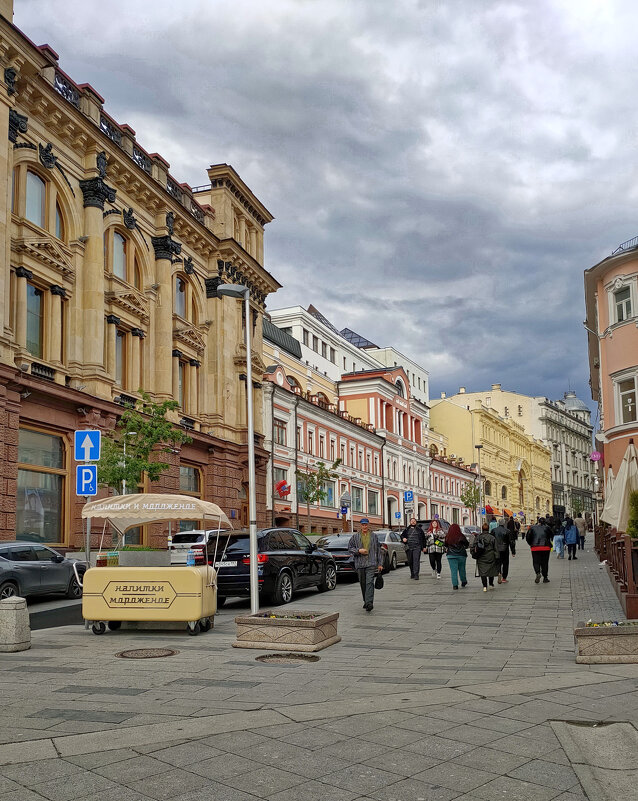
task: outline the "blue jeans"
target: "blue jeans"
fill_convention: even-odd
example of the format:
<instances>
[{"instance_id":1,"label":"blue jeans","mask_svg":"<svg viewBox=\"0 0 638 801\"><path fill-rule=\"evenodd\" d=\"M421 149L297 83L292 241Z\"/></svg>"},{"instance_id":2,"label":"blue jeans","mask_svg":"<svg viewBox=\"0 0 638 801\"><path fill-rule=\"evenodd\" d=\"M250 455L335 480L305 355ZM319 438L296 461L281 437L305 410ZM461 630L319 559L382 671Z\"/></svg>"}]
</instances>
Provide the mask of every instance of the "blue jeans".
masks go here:
<instances>
[{"instance_id":1,"label":"blue jeans","mask_svg":"<svg viewBox=\"0 0 638 801\"><path fill-rule=\"evenodd\" d=\"M565 545L564 536L556 534L553 539L553 546L558 558L564 558L564 549Z\"/></svg>"},{"instance_id":2,"label":"blue jeans","mask_svg":"<svg viewBox=\"0 0 638 801\"><path fill-rule=\"evenodd\" d=\"M447 554L447 557L450 568L452 582L453 586L459 586L459 576L462 584L467 584L466 569L466 556L454 555Z\"/></svg>"}]
</instances>

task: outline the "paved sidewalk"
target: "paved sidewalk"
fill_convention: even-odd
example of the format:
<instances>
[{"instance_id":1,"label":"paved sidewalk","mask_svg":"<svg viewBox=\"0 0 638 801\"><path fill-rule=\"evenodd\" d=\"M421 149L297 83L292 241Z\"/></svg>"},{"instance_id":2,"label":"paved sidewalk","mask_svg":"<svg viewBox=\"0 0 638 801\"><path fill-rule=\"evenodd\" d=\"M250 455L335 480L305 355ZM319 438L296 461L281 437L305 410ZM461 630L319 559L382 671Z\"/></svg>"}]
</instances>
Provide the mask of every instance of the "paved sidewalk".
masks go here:
<instances>
[{"instance_id":1,"label":"paved sidewalk","mask_svg":"<svg viewBox=\"0 0 638 801\"><path fill-rule=\"evenodd\" d=\"M510 582L484 594L474 577L466 589L453 592L446 564L442 580L433 579L424 567L420 582L411 581L405 568L391 573L371 615L362 610L358 585L343 583L332 593L304 592L291 607L340 612L341 643L319 653L321 660L307 666L257 663L258 651L232 649L234 615L247 609L247 602L234 602L219 612L213 631L195 638L176 632L114 632L97 637L77 626L34 632L31 651L0 657L0 684L3 694L0 740L0 797L5 801L150 801L254 801L261 798L271 801L431 801L493 801L581 801L588 797L548 721L638 721L638 665L577 665L574 659L573 622L599 616L620 618L620 610L606 575L591 552L579 552L578 562L551 559L549 584L534 584L529 549L523 543L511 565ZM176 648L180 654L164 659L133 661L114 658L121 649L150 646Z\"/></svg>"}]
</instances>

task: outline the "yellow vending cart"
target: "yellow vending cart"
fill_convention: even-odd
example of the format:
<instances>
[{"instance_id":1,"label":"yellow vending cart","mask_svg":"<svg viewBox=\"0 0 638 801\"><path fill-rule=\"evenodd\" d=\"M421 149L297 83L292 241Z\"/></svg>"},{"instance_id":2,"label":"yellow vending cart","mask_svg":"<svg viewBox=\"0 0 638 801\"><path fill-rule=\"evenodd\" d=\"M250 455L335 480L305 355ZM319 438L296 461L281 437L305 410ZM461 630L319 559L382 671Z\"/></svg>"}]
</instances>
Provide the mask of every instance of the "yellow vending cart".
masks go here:
<instances>
[{"instance_id":1,"label":"yellow vending cart","mask_svg":"<svg viewBox=\"0 0 638 801\"><path fill-rule=\"evenodd\" d=\"M195 635L212 627L212 619L216 611L216 572L206 561L202 566L128 567L114 565L91 568L84 573L82 614L95 634L103 634L107 629L116 630L125 622L183 622L189 633ZM148 523L183 519L204 521L214 519L217 531L233 528L226 515L216 504L188 496L148 494L109 497L111 498L85 503L81 516L88 520L100 519L114 527L122 538L128 529Z\"/></svg>"}]
</instances>

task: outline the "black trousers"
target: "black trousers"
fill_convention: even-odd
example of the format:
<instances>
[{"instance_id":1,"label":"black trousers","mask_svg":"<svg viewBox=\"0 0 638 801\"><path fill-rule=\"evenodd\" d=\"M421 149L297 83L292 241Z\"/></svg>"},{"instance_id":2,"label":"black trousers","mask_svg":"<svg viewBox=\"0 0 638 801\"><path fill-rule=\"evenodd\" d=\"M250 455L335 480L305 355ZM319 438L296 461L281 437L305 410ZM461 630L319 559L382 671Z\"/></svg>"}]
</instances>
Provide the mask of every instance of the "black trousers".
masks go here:
<instances>
[{"instance_id":1,"label":"black trousers","mask_svg":"<svg viewBox=\"0 0 638 801\"><path fill-rule=\"evenodd\" d=\"M481 576L481 580L483 588L488 586L488 579L489 581L489 585L492 586L494 585L494 577L489 577Z\"/></svg>"},{"instance_id":2,"label":"black trousers","mask_svg":"<svg viewBox=\"0 0 638 801\"><path fill-rule=\"evenodd\" d=\"M572 543L574 544L568 544L567 547L568 551L568 555L571 560L572 557L576 558L577 543Z\"/></svg>"},{"instance_id":3,"label":"black trousers","mask_svg":"<svg viewBox=\"0 0 638 801\"><path fill-rule=\"evenodd\" d=\"M507 579L508 574L509 570L510 554L509 550L505 550L507 551L499 552L499 571L503 579Z\"/></svg>"},{"instance_id":4,"label":"black trousers","mask_svg":"<svg viewBox=\"0 0 638 801\"><path fill-rule=\"evenodd\" d=\"M545 551L532 551L532 557L534 570L537 575L542 573L543 578L548 578L548 570L550 554L549 550Z\"/></svg>"},{"instance_id":5,"label":"black trousers","mask_svg":"<svg viewBox=\"0 0 638 801\"><path fill-rule=\"evenodd\" d=\"M431 552L428 554L430 565L432 570L440 574L442 569L442 553Z\"/></svg>"},{"instance_id":6,"label":"black trousers","mask_svg":"<svg viewBox=\"0 0 638 801\"><path fill-rule=\"evenodd\" d=\"M585 536L583 535L579 535L579 544L578 542L579 549L584 550Z\"/></svg>"},{"instance_id":7,"label":"black trousers","mask_svg":"<svg viewBox=\"0 0 638 801\"><path fill-rule=\"evenodd\" d=\"M420 547L415 549L408 549L407 551L408 563L410 568L411 576L414 577L418 577L420 570L421 551Z\"/></svg>"}]
</instances>

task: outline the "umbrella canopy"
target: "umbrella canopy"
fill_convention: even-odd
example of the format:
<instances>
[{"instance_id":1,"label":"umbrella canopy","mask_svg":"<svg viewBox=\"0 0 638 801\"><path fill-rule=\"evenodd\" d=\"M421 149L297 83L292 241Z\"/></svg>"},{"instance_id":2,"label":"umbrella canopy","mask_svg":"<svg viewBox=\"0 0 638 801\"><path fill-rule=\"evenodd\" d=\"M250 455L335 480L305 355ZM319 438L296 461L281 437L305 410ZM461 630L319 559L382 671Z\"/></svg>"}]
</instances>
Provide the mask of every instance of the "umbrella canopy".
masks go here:
<instances>
[{"instance_id":1,"label":"umbrella canopy","mask_svg":"<svg viewBox=\"0 0 638 801\"><path fill-rule=\"evenodd\" d=\"M629 493L638 489L638 452L634 444L630 442L627 448L621 464L608 495L600 517L604 521L608 523L619 531L626 531L629 513Z\"/></svg>"},{"instance_id":2,"label":"umbrella canopy","mask_svg":"<svg viewBox=\"0 0 638 801\"><path fill-rule=\"evenodd\" d=\"M496 515L500 514L500 510L495 507L490 506L492 505L486 505L485 508L487 514Z\"/></svg>"},{"instance_id":3,"label":"umbrella canopy","mask_svg":"<svg viewBox=\"0 0 638 801\"><path fill-rule=\"evenodd\" d=\"M153 522L184 519L191 520L213 519L229 528L233 528L226 515L218 505L189 496L162 494L143 494L118 496L86 503L82 511L82 518L97 519L108 519L112 526L122 534L130 528Z\"/></svg>"}]
</instances>

